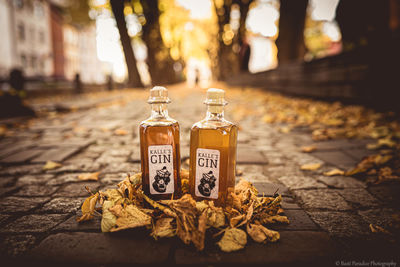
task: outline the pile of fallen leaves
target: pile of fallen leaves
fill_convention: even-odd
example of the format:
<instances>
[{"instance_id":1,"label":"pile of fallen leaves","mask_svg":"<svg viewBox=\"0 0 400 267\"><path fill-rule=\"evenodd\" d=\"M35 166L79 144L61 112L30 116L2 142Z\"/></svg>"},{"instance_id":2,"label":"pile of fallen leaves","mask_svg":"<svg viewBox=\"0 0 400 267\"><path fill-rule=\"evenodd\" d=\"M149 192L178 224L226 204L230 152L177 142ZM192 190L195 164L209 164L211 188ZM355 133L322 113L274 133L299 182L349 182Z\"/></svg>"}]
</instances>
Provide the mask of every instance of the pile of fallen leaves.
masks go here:
<instances>
[{"instance_id":1,"label":"pile of fallen leaves","mask_svg":"<svg viewBox=\"0 0 400 267\"><path fill-rule=\"evenodd\" d=\"M384 113L380 113L362 106L350 105L344 105L338 102L332 103L300 98L291 98L276 94L270 93L265 95L265 101L263 121L267 123L282 123L287 124L279 129L283 132L289 132L294 128L308 126L312 131L312 137L314 141L319 141L342 138L370 138L374 139L373 143L367 145L368 149L377 151L376 153L365 158L354 168L350 170L343 170L335 169L324 174L328 176L337 175L343 175L352 176L363 175L369 182L378 183L386 181L400 181L400 124L395 113L390 112ZM318 149L317 146L303 147L302 151L308 153ZM314 170L320 167L315 164L311 166L303 166L307 170Z\"/></svg>"},{"instance_id":2,"label":"pile of fallen leaves","mask_svg":"<svg viewBox=\"0 0 400 267\"><path fill-rule=\"evenodd\" d=\"M200 251L204 249L206 237L206 232L211 234L211 238L215 240L220 239L217 243L221 250L227 252L235 251L244 248L247 243L247 234L256 242L262 243L275 242L280 238L279 232L268 229L265 225L280 223L289 224L287 216L282 216L283 210L280 205L282 198L280 194L273 197L259 197L257 189L249 182L243 179L236 185L235 190L228 198L225 208L214 206L214 202L205 200L197 203L188 192L188 171L182 169L181 174L183 196L175 200L165 200L155 201L144 194L141 188L141 173L129 176L119 183L117 189L109 189L103 192L92 193L84 202L81 208L82 216L76 220L81 222L93 219L97 215L102 215L101 226L102 232L114 232L130 228L145 227L150 230L150 234L154 239L177 236L187 245L192 244Z\"/></svg>"}]
</instances>

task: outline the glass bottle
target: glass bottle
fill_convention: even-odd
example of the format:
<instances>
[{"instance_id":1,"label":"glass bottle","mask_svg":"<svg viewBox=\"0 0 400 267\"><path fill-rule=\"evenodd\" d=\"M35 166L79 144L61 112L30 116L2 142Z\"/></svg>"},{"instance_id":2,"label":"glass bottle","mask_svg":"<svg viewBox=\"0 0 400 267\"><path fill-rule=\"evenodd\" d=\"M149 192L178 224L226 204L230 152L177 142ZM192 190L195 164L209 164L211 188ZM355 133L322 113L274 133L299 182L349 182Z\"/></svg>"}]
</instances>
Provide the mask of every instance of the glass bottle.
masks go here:
<instances>
[{"instance_id":1,"label":"glass bottle","mask_svg":"<svg viewBox=\"0 0 400 267\"><path fill-rule=\"evenodd\" d=\"M189 185L191 194L195 200L200 200L204 199L213 200L217 206L224 206L229 193L234 191L235 179L236 152L237 140L237 126L234 124L224 119L224 107L227 103L224 98L224 91L220 89L210 88L207 92L207 97L205 103L207 106L207 111L206 118L194 124L191 129L190 142L190 176Z\"/></svg>"},{"instance_id":2,"label":"glass bottle","mask_svg":"<svg viewBox=\"0 0 400 267\"><path fill-rule=\"evenodd\" d=\"M145 194L155 200L177 198L180 194L181 185L179 173L180 167L180 131L178 122L168 116L167 104L171 102L168 96L168 91L165 87L156 86L150 90L150 95L148 102L151 106L151 116L140 124L139 128L140 136L142 183L142 188Z\"/></svg>"}]
</instances>

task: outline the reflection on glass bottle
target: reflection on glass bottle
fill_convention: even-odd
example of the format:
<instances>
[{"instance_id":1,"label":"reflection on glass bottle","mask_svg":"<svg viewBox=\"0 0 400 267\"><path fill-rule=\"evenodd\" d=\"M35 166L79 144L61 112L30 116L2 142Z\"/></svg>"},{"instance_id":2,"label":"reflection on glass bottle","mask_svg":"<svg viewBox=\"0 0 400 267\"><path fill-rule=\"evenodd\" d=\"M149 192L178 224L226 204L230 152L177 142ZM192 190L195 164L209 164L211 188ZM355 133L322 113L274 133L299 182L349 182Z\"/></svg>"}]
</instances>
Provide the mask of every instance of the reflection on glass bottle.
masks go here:
<instances>
[{"instance_id":1,"label":"reflection on glass bottle","mask_svg":"<svg viewBox=\"0 0 400 267\"><path fill-rule=\"evenodd\" d=\"M237 140L237 126L234 124L224 119L224 107L226 103L223 90L211 88L207 92L207 98L205 102L207 105L207 114L205 119L198 122L192 126L190 140L190 178L189 185L192 196L197 200L207 199L214 200L216 205L224 205L230 193L234 191L235 179L236 152Z\"/></svg>"},{"instance_id":2,"label":"reflection on glass bottle","mask_svg":"<svg viewBox=\"0 0 400 267\"><path fill-rule=\"evenodd\" d=\"M142 186L144 193L154 199L169 199L173 196L178 198L181 186L179 173L180 167L179 126L178 122L168 116L167 105L170 101L167 89L163 87L157 86L150 90L150 97L148 101L152 108L151 117L141 123L139 128L140 136L141 158L142 182Z\"/></svg>"}]
</instances>

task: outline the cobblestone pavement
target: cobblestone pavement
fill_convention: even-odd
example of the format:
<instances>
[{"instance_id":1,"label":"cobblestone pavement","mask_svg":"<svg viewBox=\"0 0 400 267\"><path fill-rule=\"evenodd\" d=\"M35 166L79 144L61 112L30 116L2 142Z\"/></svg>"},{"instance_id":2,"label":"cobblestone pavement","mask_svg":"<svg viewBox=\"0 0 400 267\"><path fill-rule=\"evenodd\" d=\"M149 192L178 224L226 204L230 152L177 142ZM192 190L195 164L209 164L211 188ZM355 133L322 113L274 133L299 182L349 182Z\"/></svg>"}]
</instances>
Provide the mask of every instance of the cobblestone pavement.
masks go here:
<instances>
[{"instance_id":1,"label":"cobblestone pavement","mask_svg":"<svg viewBox=\"0 0 400 267\"><path fill-rule=\"evenodd\" d=\"M277 243L263 245L250 242L246 249L233 253L223 253L212 245L207 245L206 252L198 253L191 247L186 247L178 239L154 241L143 231L135 230L103 235L100 230L100 217L93 221L79 224L75 221L82 201L88 195L83 186L89 186L92 190L105 189L113 186L122 179L126 173L140 171L138 124L147 117L150 111L146 102L147 92L124 91L107 104L104 97L90 106L81 98L82 109L73 100L69 112L56 115L51 113L28 124L27 129L16 131L10 136L0 139L0 254L11 264L27 261L45 263L59 262L104 265L115 263L195 263L216 264L220 263L287 264L307 262L323 266L343 266L347 263L354 266L354 262L399 262L399 250L397 237L372 234L369 229L370 222L384 227L393 223L394 215L399 214L400 187L393 185L368 186L361 180L343 176L326 177L321 174L332 167L346 169L355 165L368 152L365 148L366 141L340 140L313 142L308 129L300 129L287 133L280 132L273 126L261 122L261 114L246 114L246 110L261 104L247 94L237 90L227 91L227 99L231 102L226 111L226 118L239 122L240 128L239 135L237 169L243 172L243 177L253 182L260 192L271 195L278 189L284 198L283 206L291 224L272 228L281 231L281 240ZM189 155L189 131L192 124L204 117L206 107L202 104L205 90L191 90L179 85L170 87L170 94L173 101L169 108L170 115L179 121L181 126L181 144L183 167L187 166L187 159ZM101 171L99 182L84 182L77 179L78 174ZM300 166L307 163L324 163L319 171L301 171ZM63 166L57 169L45 171L41 169L47 160L59 161ZM319 150L307 154L300 152L300 146L316 144Z\"/></svg>"}]
</instances>

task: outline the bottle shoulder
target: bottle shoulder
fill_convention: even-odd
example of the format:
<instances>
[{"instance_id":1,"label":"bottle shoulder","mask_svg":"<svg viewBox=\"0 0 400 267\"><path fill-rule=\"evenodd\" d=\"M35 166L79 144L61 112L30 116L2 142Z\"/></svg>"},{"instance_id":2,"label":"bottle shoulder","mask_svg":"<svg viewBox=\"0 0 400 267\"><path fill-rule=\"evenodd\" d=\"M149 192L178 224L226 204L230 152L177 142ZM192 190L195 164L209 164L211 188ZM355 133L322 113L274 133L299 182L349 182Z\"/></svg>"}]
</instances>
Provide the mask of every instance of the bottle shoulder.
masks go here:
<instances>
[{"instance_id":1,"label":"bottle shoulder","mask_svg":"<svg viewBox=\"0 0 400 267\"><path fill-rule=\"evenodd\" d=\"M151 117L145 120L140 123L140 127L157 126L179 126L179 125L178 121L169 117L167 118L151 118Z\"/></svg>"},{"instance_id":2,"label":"bottle shoulder","mask_svg":"<svg viewBox=\"0 0 400 267\"><path fill-rule=\"evenodd\" d=\"M193 130L198 129L215 129L224 128L237 129L237 128L236 124L224 119L218 120L210 120L204 119L194 124L191 129Z\"/></svg>"}]
</instances>

